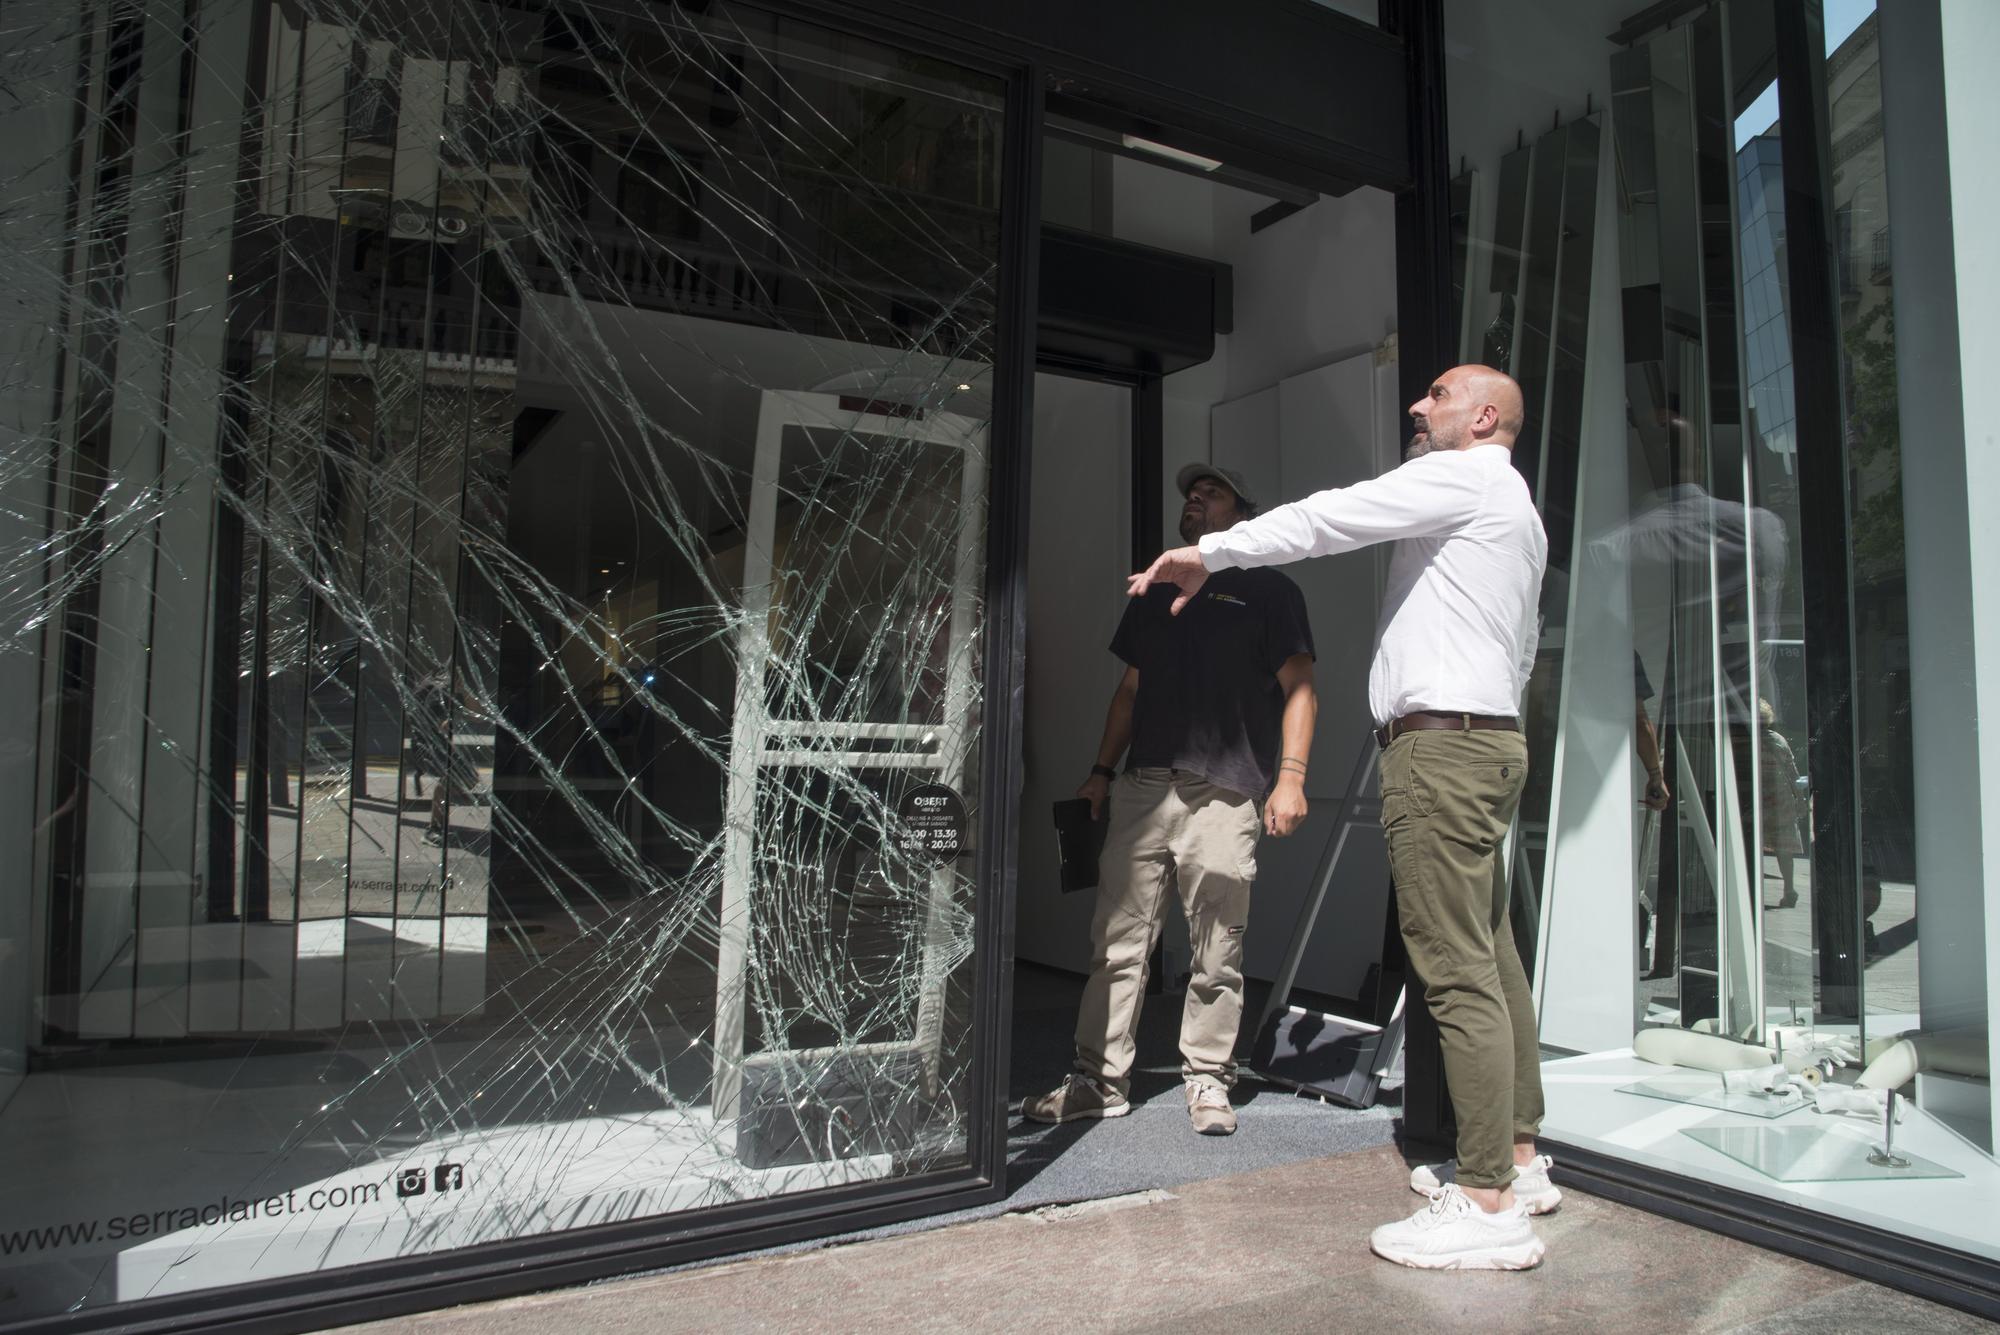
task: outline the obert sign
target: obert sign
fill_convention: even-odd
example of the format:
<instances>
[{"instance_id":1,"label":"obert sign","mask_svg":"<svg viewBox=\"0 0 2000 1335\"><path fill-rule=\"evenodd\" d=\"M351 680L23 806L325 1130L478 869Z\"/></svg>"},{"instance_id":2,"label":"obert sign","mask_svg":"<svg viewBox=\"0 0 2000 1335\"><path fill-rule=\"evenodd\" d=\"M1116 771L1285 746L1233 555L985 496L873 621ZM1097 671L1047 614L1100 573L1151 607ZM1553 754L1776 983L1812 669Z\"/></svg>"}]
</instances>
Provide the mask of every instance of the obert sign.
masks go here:
<instances>
[{"instance_id":1,"label":"obert sign","mask_svg":"<svg viewBox=\"0 0 2000 1335\"><path fill-rule=\"evenodd\" d=\"M897 806L897 824L893 835L899 852L910 860L945 865L961 856L966 846L967 814L963 798L952 788L937 784L925 784L904 794Z\"/></svg>"}]
</instances>

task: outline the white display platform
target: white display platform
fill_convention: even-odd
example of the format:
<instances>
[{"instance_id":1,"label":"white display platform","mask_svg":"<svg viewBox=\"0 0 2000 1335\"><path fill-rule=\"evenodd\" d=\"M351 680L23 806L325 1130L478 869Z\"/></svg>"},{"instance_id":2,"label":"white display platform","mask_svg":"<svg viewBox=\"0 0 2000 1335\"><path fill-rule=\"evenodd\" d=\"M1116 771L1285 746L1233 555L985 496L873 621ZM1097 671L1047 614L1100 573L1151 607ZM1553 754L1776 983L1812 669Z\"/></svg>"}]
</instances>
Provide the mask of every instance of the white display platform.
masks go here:
<instances>
[{"instance_id":1,"label":"white display platform","mask_svg":"<svg viewBox=\"0 0 2000 1335\"><path fill-rule=\"evenodd\" d=\"M1546 1139L1645 1166L1987 1258L2000 1259L2000 1166L1936 1119L1910 1107L1896 1131L1896 1147L1965 1174L1961 1178L1896 1181L1780 1183L1680 1133L1687 1127L1771 1125L1756 1118L1617 1092L1620 1087L1673 1069L1637 1059L1629 1049L1544 1062L1546 1110L1541 1132ZM1880 1126L1860 1117L1824 1117L1808 1110L1787 1115L1782 1126L1825 1124L1828 1134L1878 1137Z\"/></svg>"}]
</instances>

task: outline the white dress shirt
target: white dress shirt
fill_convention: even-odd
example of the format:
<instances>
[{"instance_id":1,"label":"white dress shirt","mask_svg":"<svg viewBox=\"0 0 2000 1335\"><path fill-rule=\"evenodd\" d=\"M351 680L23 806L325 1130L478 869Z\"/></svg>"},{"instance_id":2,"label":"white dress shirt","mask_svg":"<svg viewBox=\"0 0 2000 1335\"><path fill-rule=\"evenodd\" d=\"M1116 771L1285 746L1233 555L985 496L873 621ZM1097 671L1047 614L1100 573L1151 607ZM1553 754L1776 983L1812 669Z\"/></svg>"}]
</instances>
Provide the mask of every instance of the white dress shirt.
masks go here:
<instances>
[{"instance_id":1,"label":"white dress shirt","mask_svg":"<svg viewBox=\"0 0 2000 1335\"><path fill-rule=\"evenodd\" d=\"M1538 599L1547 557L1546 534L1507 446L1484 445L1461 451L1433 451L1368 482L1320 492L1200 539L1202 561L1207 570L1272 565L1346 552L1384 541L1395 541L1371 667L1368 701L1377 726L1415 711L1519 716L1538 642Z\"/></svg>"}]
</instances>

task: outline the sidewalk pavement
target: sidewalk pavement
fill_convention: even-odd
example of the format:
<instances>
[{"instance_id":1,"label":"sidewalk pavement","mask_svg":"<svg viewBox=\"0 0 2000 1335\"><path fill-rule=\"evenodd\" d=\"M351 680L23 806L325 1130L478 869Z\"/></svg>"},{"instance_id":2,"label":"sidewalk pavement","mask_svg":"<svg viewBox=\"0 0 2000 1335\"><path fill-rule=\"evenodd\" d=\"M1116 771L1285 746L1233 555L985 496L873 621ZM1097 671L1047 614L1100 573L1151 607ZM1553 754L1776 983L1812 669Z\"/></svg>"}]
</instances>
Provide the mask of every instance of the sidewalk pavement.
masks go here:
<instances>
[{"instance_id":1,"label":"sidewalk pavement","mask_svg":"<svg viewBox=\"0 0 2000 1335\"><path fill-rule=\"evenodd\" d=\"M1326 1332L1415 1330L1798 1333L1991 1331L1982 1320L1806 1263L1570 1190L1559 1212L1536 1222L1550 1249L1547 1261L1532 1273L1417 1272L1374 1259L1366 1247L1371 1228L1420 1207L1399 1152L1378 1148L1103 1200L1057 1205L921 1232L730 1262L353 1327L377 1335L620 1335L626 1332L1042 1331L1046 1330ZM1114 1122L1092 1133L1117 1134Z\"/></svg>"}]
</instances>

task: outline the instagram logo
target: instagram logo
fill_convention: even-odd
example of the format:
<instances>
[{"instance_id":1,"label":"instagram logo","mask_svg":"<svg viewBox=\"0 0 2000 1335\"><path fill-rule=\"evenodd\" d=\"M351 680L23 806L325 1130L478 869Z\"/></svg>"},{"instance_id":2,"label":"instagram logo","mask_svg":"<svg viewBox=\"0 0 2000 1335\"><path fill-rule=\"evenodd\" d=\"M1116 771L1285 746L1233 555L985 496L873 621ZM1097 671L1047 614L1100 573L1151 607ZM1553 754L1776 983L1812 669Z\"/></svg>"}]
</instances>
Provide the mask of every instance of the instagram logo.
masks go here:
<instances>
[{"instance_id":1,"label":"instagram logo","mask_svg":"<svg viewBox=\"0 0 2000 1335\"><path fill-rule=\"evenodd\" d=\"M405 1199L417 1197L432 1193L441 1193L464 1188L466 1184L465 1165L455 1162L442 1162L428 1169L422 1166L397 1168L394 1179L397 1197Z\"/></svg>"}]
</instances>

